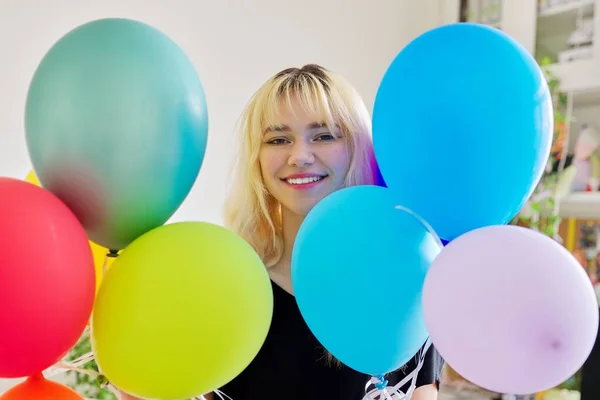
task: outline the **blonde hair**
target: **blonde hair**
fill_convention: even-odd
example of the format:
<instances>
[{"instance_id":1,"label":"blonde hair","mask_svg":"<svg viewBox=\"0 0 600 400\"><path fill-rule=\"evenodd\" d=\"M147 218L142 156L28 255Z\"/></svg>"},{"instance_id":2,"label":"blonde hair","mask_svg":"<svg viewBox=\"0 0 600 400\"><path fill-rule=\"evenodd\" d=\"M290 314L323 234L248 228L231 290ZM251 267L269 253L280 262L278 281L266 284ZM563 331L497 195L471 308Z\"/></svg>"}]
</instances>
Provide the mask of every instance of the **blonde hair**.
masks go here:
<instances>
[{"instance_id":1,"label":"blonde hair","mask_svg":"<svg viewBox=\"0 0 600 400\"><path fill-rule=\"evenodd\" d=\"M345 187L357 185L375 184L377 180L377 171L371 139L371 122L369 114L363 101L355 89L342 77L318 65L311 64L298 68L288 68L276 74L266 81L251 98L241 117L239 130L241 135L232 184L225 211L225 224L249 243L261 257L268 269L280 260L283 251L281 209L280 204L266 189L262 179L259 157L264 130L274 122L283 101L291 108L292 98L299 100L306 111L321 116L324 122L341 130L348 145L350 156L350 166L344 181Z\"/></svg>"}]
</instances>

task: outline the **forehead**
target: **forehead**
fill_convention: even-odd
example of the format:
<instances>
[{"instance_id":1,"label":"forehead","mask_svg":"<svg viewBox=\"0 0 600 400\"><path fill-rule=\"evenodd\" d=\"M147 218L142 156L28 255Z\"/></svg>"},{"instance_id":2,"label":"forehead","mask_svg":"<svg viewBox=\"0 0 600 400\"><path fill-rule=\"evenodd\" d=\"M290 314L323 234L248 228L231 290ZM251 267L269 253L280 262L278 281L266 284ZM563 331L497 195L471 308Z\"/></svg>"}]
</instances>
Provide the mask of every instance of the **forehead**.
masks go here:
<instances>
[{"instance_id":1,"label":"forehead","mask_svg":"<svg viewBox=\"0 0 600 400\"><path fill-rule=\"evenodd\" d=\"M271 109L266 112L263 119L263 128L265 131L274 130L282 130L276 127L299 128L319 128L329 125L335 125L330 110L323 105L316 101L304 99L299 96L287 98L281 96Z\"/></svg>"}]
</instances>

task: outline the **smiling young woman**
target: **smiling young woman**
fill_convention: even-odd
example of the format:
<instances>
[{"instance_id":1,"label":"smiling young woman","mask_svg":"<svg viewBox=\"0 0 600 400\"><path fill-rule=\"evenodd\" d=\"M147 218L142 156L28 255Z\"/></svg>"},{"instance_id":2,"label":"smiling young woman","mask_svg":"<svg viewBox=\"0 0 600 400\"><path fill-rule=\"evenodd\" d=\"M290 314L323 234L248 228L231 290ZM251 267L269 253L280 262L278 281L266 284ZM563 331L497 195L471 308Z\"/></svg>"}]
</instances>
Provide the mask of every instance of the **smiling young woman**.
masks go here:
<instances>
[{"instance_id":1,"label":"smiling young woman","mask_svg":"<svg viewBox=\"0 0 600 400\"><path fill-rule=\"evenodd\" d=\"M326 196L345 187L377 184L378 171L372 147L370 117L363 101L356 91L344 78L320 66L312 64L281 71L266 81L252 98L242 116L235 176L226 206L226 225L252 245L264 262L271 279L274 298L274 313L269 333L259 353L243 372L219 390L234 400L331 400L361 400L365 395L365 386L371 377L350 369L334 359L321 345L305 323L294 297L290 269L292 249L299 228L308 212ZM442 361L434 348L430 347L415 381L416 387L411 400L433 400L437 397ZM415 357L402 368L386 376L390 385L395 385L417 368L418 359ZM336 252L335 243L345 238L340 237L323 244ZM207 400L220 398L214 394L207 394Z\"/></svg>"},{"instance_id":2,"label":"smiling young woman","mask_svg":"<svg viewBox=\"0 0 600 400\"><path fill-rule=\"evenodd\" d=\"M264 345L254 361L235 379L220 389L234 400L307 399L326 399L361 400L365 394L365 386L370 378L339 363L322 347L303 320L294 297L290 271L292 249L299 228L308 212L327 195L348 186L377 184L378 171L371 141L371 120L363 100L356 91L343 77L318 65L311 64L298 68L288 68L268 79L252 98L242 116L236 174L227 203L226 224L251 244L264 261L272 281L274 297L274 314L271 328ZM435 400L443 361L432 346L419 373L412 400ZM386 377L391 385L396 384L417 367L415 358L404 367ZM331 243L322 243L335 251L335 242L344 238L332 238Z\"/></svg>"}]
</instances>

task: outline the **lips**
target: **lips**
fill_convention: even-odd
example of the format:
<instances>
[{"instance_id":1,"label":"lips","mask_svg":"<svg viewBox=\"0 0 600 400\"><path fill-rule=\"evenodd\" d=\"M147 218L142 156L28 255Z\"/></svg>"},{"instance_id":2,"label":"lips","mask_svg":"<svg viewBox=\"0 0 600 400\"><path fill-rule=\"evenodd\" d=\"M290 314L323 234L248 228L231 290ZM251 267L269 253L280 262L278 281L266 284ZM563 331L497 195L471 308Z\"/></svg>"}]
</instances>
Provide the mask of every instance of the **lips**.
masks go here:
<instances>
[{"instance_id":1,"label":"lips","mask_svg":"<svg viewBox=\"0 0 600 400\"><path fill-rule=\"evenodd\" d=\"M295 178L290 178L286 179L286 182L293 185L309 184L312 183L319 181L323 179L322 177L314 176L315 177Z\"/></svg>"},{"instance_id":2,"label":"lips","mask_svg":"<svg viewBox=\"0 0 600 400\"><path fill-rule=\"evenodd\" d=\"M322 180L327 177L327 175L309 174L304 174L300 175L291 175L286 178L282 179L282 180L291 185L305 185L314 183Z\"/></svg>"}]
</instances>

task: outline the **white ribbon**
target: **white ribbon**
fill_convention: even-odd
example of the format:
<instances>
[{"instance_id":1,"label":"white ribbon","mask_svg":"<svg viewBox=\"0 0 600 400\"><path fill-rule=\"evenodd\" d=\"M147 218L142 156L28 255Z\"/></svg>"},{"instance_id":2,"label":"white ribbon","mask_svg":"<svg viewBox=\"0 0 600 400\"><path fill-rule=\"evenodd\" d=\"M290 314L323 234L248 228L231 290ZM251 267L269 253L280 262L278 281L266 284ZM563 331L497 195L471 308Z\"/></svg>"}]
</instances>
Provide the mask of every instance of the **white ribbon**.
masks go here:
<instances>
[{"instance_id":1,"label":"white ribbon","mask_svg":"<svg viewBox=\"0 0 600 400\"><path fill-rule=\"evenodd\" d=\"M81 367L94 359L94 355L91 351L85 354L70 362L61 361L50 367L44 371L44 376L47 378L51 378L66 372L70 370L77 372L81 372ZM92 374L96 371L85 370L85 373Z\"/></svg>"},{"instance_id":2,"label":"white ribbon","mask_svg":"<svg viewBox=\"0 0 600 400\"><path fill-rule=\"evenodd\" d=\"M416 382L419 372L424 364L425 356L432 343L429 337L423 347L419 356L419 361L416 368L403 378L398 384L393 387L389 386L382 389L376 388L382 383L379 378L373 377L368 381L365 387L365 397L361 400L410 400L416 388ZM75 372L84 373L96 377L102 374L92 370L85 370L80 367L93 360L94 356L94 352L89 352L69 362L62 361L44 371L45 378L50 378L70 370ZM216 389L213 393L217 395L221 400L233 400L230 396ZM104 386L117 395L116 389L109 383ZM401 389L410 381L411 383L409 389L405 394ZM198 397L193 398L193 400L207 400L203 395ZM376 387L368 392L370 386Z\"/></svg>"},{"instance_id":3,"label":"white ribbon","mask_svg":"<svg viewBox=\"0 0 600 400\"><path fill-rule=\"evenodd\" d=\"M224 393L218 390L216 390L212 393L214 393L222 400L233 400L233 399ZM206 400L206 399L203 394L202 396L192 399L193 400L197 399L198 400Z\"/></svg>"},{"instance_id":4,"label":"white ribbon","mask_svg":"<svg viewBox=\"0 0 600 400\"><path fill-rule=\"evenodd\" d=\"M365 387L366 396L361 400L410 400L416 388L416 383L419 371L420 371L424 363L426 354L432 344L429 337L420 351L419 358L416 368L407 375L396 385L392 387L389 386L382 389L375 388L369 391L367 390L371 385L376 386L381 383L379 379L375 377L371 378ZM214 392L221 400L234 400L224 393L216 389ZM404 386L411 381L410 387L405 394L401 389ZM192 400L207 400L203 395Z\"/></svg>"},{"instance_id":5,"label":"white ribbon","mask_svg":"<svg viewBox=\"0 0 600 400\"><path fill-rule=\"evenodd\" d=\"M365 387L366 396L362 400L410 400L416 388L416 383L419 371L420 371L424 363L426 353L431 345L431 340L428 338L423 348L419 357L419 361L416 368L401 380L398 384L392 387L390 386L378 390L377 385L382 382L376 377L371 378ZM405 393L400 389L405 385L410 381L411 383L406 393ZM368 392L368 390L371 385L376 386L376 387Z\"/></svg>"}]
</instances>

